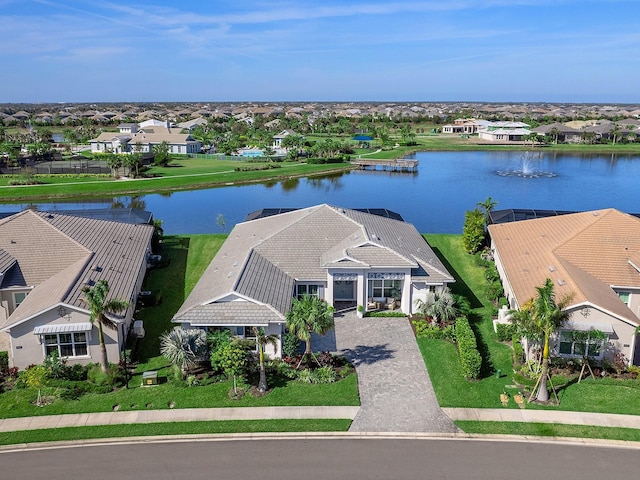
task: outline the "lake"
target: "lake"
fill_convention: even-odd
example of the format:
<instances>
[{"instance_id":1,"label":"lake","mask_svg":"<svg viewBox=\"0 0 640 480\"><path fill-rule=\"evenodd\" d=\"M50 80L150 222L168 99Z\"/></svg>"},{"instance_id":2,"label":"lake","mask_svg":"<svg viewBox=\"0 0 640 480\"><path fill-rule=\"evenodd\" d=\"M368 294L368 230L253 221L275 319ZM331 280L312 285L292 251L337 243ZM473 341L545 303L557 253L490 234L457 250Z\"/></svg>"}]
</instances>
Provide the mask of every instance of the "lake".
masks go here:
<instances>
[{"instance_id":1,"label":"lake","mask_svg":"<svg viewBox=\"0 0 640 480\"><path fill-rule=\"evenodd\" d=\"M37 203L40 210L55 210L120 206L140 206L154 213L155 218L163 219L166 234L228 232L235 223L242 221L249 212L263 208L302 207L323 203L353 208L386 208L397 212L424 233L461 233L465 211L475 208L476 203L490 196L499 203L495 209L518 208L569 210L587 210L611 207L634 213L640 212L638 181L640 169L640 156L615 156L510 152L420 152L414 155L421 162L416 174L375 171L355 171L330 177L292 180L272 183L147 195L133 199L126 197L97 201ZM28 204L0 205L0 212L17 211L26 208ZM221 213L227 224L222 228L217 221ZM521 177L523 170L530 175Z\"/></svg>"}]
</instances>

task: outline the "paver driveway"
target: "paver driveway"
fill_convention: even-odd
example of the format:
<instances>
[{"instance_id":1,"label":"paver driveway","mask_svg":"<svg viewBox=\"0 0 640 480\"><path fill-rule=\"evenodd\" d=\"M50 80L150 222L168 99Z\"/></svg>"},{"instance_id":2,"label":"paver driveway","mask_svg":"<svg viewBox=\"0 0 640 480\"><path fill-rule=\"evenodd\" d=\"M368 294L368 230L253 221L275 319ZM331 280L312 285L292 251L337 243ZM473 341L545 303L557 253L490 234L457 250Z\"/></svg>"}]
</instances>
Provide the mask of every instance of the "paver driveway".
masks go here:
<instances>
[{"instance_id":1,"label":"paver driveway","mask_svg":"<svg viewBox=\"0 0 640 480\"><path fill-rule=\"evenodd\" d=\"M410 325L406 318L375 317L359 318L353 313L335 318L335 338L336 350L351 360L357 370L361 404L360 410L353 422L350 431L369 432L455 432L459 431L450 419L442 412L437 402L433 388Z\"/></svg>"}]
</instances>

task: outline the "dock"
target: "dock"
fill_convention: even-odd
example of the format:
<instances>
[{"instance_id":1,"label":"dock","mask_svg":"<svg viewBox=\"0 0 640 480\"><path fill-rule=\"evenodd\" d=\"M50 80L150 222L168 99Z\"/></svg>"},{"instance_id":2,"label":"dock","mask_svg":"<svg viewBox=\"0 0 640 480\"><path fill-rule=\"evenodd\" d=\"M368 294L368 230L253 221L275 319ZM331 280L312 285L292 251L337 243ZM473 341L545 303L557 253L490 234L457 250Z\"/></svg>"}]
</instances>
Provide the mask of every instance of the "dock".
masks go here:
<instances>
[{"instance_id":1,"label":"dock","mask_svg":"<svg viewBox=\"0 0 640 480\"><path fill-rule=\"evenodd\" d=\"M368 169L388 171L407 172L416 172L420 161L412 159L381 160L371 159L366 159L358 158L351 161L352 165L356 165L361 169Z\"/></svg>"}]
</instances>

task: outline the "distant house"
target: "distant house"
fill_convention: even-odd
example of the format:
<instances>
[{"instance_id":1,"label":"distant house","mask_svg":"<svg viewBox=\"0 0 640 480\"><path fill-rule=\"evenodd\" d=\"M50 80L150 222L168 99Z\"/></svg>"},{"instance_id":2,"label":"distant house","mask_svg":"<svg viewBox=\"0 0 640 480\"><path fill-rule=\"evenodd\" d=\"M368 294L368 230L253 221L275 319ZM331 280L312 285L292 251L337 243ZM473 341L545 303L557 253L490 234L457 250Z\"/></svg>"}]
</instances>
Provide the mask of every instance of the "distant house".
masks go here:
<instances>
[{"instance_id":1,"label":"distant house","mask_svg":"<svg viewBox=\"0 0 640 480\"><path fill-rule=\"evenodd\" d=\"M154 228L144 222L148 215L126 215L125 221L112 221L60 213L25 211L0 219L0 331L9 336L12 365L22 368L39 363L50 353L56 352L70 363L87 363L100 361L97 328L90 322L88 306L84 299L83 289L91 287L101 280L106 280L110 288L110 297L129 301L129 307L123 315L113 318L118 325L115 330L104 328L109 361L117 362L131 328L136 301L146 272Z\"/></svg>"},{"instance_id":2,"label":"distant house","mask_svg":"<svg viewBox=\"0 0 640 480\"><path fill-rule=\"evenodd\" d=\"M468 119L456 119L453 125L449 124L442 127L442 133L467 134L478 134L479 129L487 127L487 125L492 123L486 120Z\"/></svg>"},{"instance_id":3,"label":"distant house","mask_svg":"<svg viewBox=\"0 0 640 480\"><path fill-rule=\"evenodd\" d=\"M97 153L103 152L128 153L139 151L143 153L152 152L154 146L167 141L169 148L169 153L184 154L199 153L202 149L202 143L194 138L188 133L181 133L181 129L167 127L167 123L152 120L139 124L119 124L119 133L109 132L103 132L97 138L90 140L92 152ZM159 122L162 125L154 125Z\"/></svg>"},{"instance_id":4,"label":"distant house","mask_svg":"<svg viewBox=\"0 0 640 480\"><path fill-rule=\"evenodd\" d=\"M495 142L500 142L504 143L513 142L522 142L526 136L530 134L529 125L522 122L500 121L502 122L491 122L478 130L478 137L484 140Z\"/></svg>"},{"instance_id":5,"label":"distant house","mask_svg":"<svg viewBox=\"0 0 640 480\"><path fill-rule=\"evenodd\" d=\"M275 149L283 149L282 143L285 138L290 135L295 135L297 134L293 131L288 129L282 131L278 134L273 136L273 143L272 147Z\"/></svg>"},{"instance_id":6,"label":"distant house","mask_svg":"<svg viewBox=\"0 0 640 480\"><path fill-rule=\"evenodd\" d=\"M320 297L338 310L355 308L359 305L365 310L391 309L410 314L416 310L416 300L426 298L427 292L451 283L454 279L412 224L397 219L398 215L382 209L378 214L326 205L319 205L298 210L286 209L249 216L252 220L237 224L184 303L173 318L174 322L186 328L227 329L240 336L251 336L251 326L263 327L267 333L281 335L284 331L286 313L290 310L294 297L308 294ZM281 350L279 345L269 353L280 357Z\"/></svg>"},{"instance_id":7,"label":"distant house","mask_svg":"<svg viewBox=\"0 0 640 480\"><path fill-rule=\"evenodd\" d=\"M577 143L581 141L582 137L582 131L572 128L561 123L551 123L553 124L543 125L531 129L531 131L539 134L540 135L551 137L557 134L557 143Z\"/></svg>"},{"instance_id":8,"label":"distant house","mask_svg":"<svg viewBox=\"0 0 640 480\"><path fill-rule=\"evenodd\" d=\"M570 321L553 337L553 347L558 355L568 358L580 357L584 348L589 348L596 359L611 359L619 351L632 364L640 365L640 344L636 330L640 322L640 219L613 209L607 209L490 225L491 248L510 309L519 309L536 294L536 287L542 286L547 278L553 280L557 297L571 295L571 303L567 310L570 314ZM571 342L571 331L601 330L608 338L604 345L581 345ZM508 316L505 308L500 313L501 320Z\"/></svg>"}]
</instances>

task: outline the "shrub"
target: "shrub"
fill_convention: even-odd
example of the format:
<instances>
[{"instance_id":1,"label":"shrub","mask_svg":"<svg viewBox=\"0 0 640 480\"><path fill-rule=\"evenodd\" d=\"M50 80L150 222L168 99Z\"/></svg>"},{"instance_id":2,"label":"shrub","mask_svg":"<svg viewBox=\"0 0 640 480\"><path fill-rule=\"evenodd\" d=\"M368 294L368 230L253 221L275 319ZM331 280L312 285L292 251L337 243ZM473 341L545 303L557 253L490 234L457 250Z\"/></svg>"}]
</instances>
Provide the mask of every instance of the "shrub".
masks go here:
<instances>
[{"instance_id":1,"label":"shrub","mask_svg":"<svg viewBox=\"0 0 640 480\"><path fill-rule=\"evenodd\" d=\"M328 366L323 366L313 371L312 377L313 383L322 384L333 383L336 381L337 375L335 371L332 367Z\"/></svg>"},{"instance_id":2,"label":"shrub","mask_svg":"<svg viewBox=\"0 0 640 480\"><path fill-rule=\"evenodd\" d=\"M295 335L287 331L282 337L282 353L286 356L291 357L295 355L299 347L300 343L300 339Z\"/></svg>"},{"instance_id":3,"label":"shrub","mask_svg":"<svg viewBox=\"0 0 640 480\"><path fill-rule=\"evenodd\" d=\"M463 373L467 378L474 379L479 378L481 368L482 360L481 356L478 350L475 335L472 330L468 321L466 318L460 318L456 320L455 328L455 332L461 365Z\"/></svg>"},{"instance_id":4,"label":"shrub","mask_svg":"<svg viewBox=\"0 0 640 480\"><path fill-rule=\"evenodd\" d=\"M524 351L520 337L516 332L512 337L513 357L513 361L514 365L519 365L523 362L524 358Z\"/></svg>"},{"instance_id":5,"label":"shrub","mask_svg":"<svg viewBox=\"0 0 640 480\"><path fill-rule=\"evenodd\" d=\"M298 372L297 377L297 381L310 384L313 383L313 372L309 369L303 369Z\"/></svg>"},{"instance_id":6,"label":"shrub","mask_svg":"<svg viewBox=\"0 0 640 480\"><path fill-rule=\"evenodd\" d=\"M121 369L116 365L110 364L106 373L102 371L100 364L91 364L87 366L87 380L93 384L101 386L118 387L124 385L124 375Z\"/></svg>"},{"instance_id":7,"label":"shrub","mask_svg":"<svg viewBox=\"0 0 640 480\"><path fill-rule=\"evenodd\" d=\"M506 324L498 323L496 326L496 334L498 341L503 342L511 341L513 336L515 332L515 325L510 323Z\"/></svg>"},{"instance_id":8,"label":"shrub","mask_svg":"<svg viewBox=\"0 0 640 480\"><path fill-rule=\"evenodd\" d=\"M375 311L371 312L368 312L363 316L368 317L406 317L406 314L402 312L398 311Z\"/></svg>"},{"instance_id":9,"label":"shrub","mask_svg":"<svg viewBox=\"0 0 640 480\"><path fill-rule=\"evenodd\" d=\"M285 362L279 359L274 359L267 364L268 373L276 376L290 379L294 379L297 375L297 371L292 366Z\"/></svg>"},{"instance_id":10,"label":"shrub","mask_svg":"<svg viewBox=\"0 0 640 480\"><path fill-rule=\"evenodd\" d=\"M0 351L0 372L5 375L9 368L9 356L8 351Z\"/></svg>"}]
</instances>

